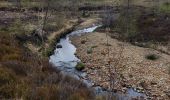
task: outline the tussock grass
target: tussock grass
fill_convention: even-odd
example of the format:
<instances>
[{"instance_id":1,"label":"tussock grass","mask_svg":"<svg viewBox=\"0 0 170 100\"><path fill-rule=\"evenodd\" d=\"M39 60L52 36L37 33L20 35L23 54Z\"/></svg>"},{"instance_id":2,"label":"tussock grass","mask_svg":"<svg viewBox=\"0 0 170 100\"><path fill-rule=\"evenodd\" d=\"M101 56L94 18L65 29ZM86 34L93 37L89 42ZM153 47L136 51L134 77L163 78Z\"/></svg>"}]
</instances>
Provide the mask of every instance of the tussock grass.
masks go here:
<instances>
[{"instance_id":1,"label":"tussock grass","mask_svg":"<svg viewBox=\"0 0 170 100\"><path fill-rule=\"evenodd\" d=\"M85 67L84 63L80 62L79 61L75 68L79 71L83 70Z\"/></svg>"}]
</instances>

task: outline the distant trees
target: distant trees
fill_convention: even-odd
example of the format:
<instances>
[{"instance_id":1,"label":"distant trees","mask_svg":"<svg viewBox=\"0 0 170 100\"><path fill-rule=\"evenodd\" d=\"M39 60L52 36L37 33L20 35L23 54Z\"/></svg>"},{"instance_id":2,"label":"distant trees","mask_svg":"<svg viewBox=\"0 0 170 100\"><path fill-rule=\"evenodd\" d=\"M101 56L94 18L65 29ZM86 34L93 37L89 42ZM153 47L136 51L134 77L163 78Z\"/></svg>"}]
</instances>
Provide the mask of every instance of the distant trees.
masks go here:
<instances>
[{"instance_id":1,"label":"distant trees","mask_svg":"<svg viewBox=\"0 0 170 100\"><path fill-rule=\"evenodd\" d=\"M120 11L119 16L116 20L116 24L114 29L118 32L122 34L121 35L125 38L134 37L137 33L136 22L138 15L141 12L137 10L139 9L134 7L137 7L135 6L134 5L134 0L121 0L120 3Z\"/></svg>"},{"instance_id":2,"label":"distant trees","mask_svg":"<svg viewBox=\"0 0 170 100\"><path fill-rule=\"evenodd\" d=\"M17 0L17 4L18 8L21 8L21 0Z\"/></svg>"},{"instance_id":3,"label":"distant trees","mask_svg":"<svg viewBox=\"0 0 170 100\"><path fill-rule=\"evenodd\" d=\"M153 13L155 14L159 14L159 5L160 7L159 2L161 1L157 0L153 0L152 3L153 1Z\"/></svg>"}]
</instances>

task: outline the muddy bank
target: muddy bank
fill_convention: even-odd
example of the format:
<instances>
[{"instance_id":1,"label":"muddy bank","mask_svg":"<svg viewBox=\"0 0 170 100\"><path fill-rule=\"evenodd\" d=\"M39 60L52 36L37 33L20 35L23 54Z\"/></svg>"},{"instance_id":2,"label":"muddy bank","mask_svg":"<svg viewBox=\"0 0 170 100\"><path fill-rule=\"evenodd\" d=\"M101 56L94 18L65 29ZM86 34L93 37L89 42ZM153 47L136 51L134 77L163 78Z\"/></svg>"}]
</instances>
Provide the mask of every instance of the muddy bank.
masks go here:
<instances>
[{"instance_id":1,"label":"muddy bank","mask_svg":"<svg viewBox=\"0 0 170 100\"><path fill-rule=\"evenodd\" d=\"M82 61L85 65L86 66L84 71L87 72L87 77L91 80L97 85L107 88L109 87L109 79L108 74L109 76L108 61L112 62L111 63L112 71L114 75L117 75L112 79L116 79L116 82L113 89L117 91L126 92L128 87L133 87L136 91L144 93L150 98L154 100L157 99L169 99L170 81L170 76L168 71L170 62L170 56L151 49L142 48L140 47L134 46L128 43L121 42L117 40L110 37L108 37L109 45L105 44L107 43L106 38L106 34L104 33L99 33L95 33L87 34L80 37L76 37L76 36L71 39L73 43L77 48L77 55ZM158 59L154 61L146 59L146 56L150 54L155 54L159 56L159 59ZM110 54L109 58L107 57L108 51L107 52L108 45L110 50ZM91 50L89 53L89 49ZM84 41L86 42L81 42Z\"/></svg>"}]
</instances>

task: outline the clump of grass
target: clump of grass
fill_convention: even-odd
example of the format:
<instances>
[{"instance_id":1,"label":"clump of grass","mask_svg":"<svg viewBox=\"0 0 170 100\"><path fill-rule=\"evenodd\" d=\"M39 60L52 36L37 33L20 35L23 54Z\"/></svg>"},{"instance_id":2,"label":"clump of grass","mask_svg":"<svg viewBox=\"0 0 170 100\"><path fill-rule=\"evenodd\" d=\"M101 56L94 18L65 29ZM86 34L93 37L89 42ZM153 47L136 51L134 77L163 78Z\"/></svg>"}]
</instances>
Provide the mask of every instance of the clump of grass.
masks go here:
<instances>
[{"instance_id":1,"label":"clump of grass","mask_svg":"<svg viewBox=\"0 0 170 100\"><path fill-rule=\"evenodd\" d=\"M75 68L77 69L75 70L82 71L85 67L84 63L80 62L78 62L78 63Z\"/></svg>"},{"instance_id":2,"label":"clump of grass","mask_svg":"<svg viewBox=\"0 0 170 100\"><path fill-rule=\"evenodd\" d=\"M155 54L148 54L150 55L146 55L146 59L151 60L155 60L160 59L158 58L160 57Z\"/></svg>"},{"instance_id":3,"label":"clump of grass","mask_svg":"<svg viewBox=\"0 0 170 100\"><path fill-rule=\"evenodd\" d=\"M90 47L87 49L87 54L91 54L93 51L93 49L99 47L95 45Z\"/></svg>"},{"instance_id":4,"label":"clump of grass","mask_svg":"<svg viewBox=\"0 0 170 100\"><path fill-rule=\"evenodd\" d=\"M93 51L93 47L92 49L91 47L87 49L87 54L91 54Z\"/></svg>"}]
</instances>

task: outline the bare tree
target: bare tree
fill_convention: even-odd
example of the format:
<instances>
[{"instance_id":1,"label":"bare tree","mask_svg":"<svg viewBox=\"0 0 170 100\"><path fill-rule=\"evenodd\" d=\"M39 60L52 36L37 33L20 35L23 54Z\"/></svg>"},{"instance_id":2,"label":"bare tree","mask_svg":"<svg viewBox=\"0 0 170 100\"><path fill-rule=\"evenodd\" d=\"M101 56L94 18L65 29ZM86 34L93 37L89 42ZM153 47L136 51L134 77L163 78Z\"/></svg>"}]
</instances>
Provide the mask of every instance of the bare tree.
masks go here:
<instances>
[{"instance_id":1,"label":"bare tree","mask_svg":"<svg viewBox=\"0 0 170 100\"><path fill-rule=\"evenodd\" d=\"M45 31L43 31L47 22L48 12L49 12L50 2L52 0L46 0L47 4L47 8L45 12L45 15L43 21L42 34L41 32L42 36L44 33L43 32ZM42 39L43 41L43 38Z\"/></svg>"},{"instance_id":2,"label":"bare tree","mask_svg":"<svg viewBox=\"0 0 170 100\"><path fill-rule=\"evenodd\" d=\"M17 4L17 6L20 10L21 8L21 0L16 0Z\"/></svg>"}]
</instances>

